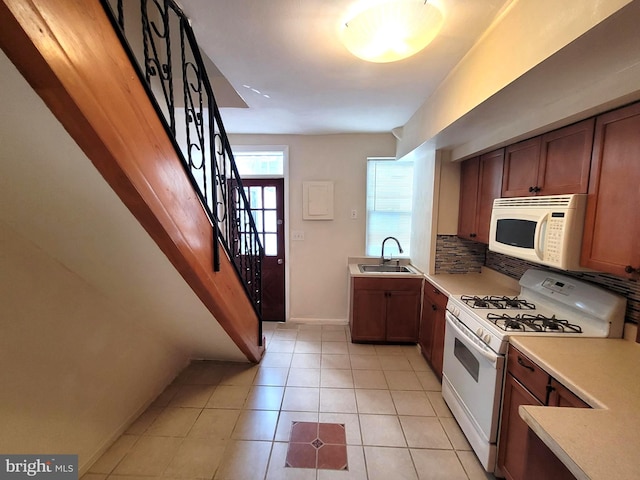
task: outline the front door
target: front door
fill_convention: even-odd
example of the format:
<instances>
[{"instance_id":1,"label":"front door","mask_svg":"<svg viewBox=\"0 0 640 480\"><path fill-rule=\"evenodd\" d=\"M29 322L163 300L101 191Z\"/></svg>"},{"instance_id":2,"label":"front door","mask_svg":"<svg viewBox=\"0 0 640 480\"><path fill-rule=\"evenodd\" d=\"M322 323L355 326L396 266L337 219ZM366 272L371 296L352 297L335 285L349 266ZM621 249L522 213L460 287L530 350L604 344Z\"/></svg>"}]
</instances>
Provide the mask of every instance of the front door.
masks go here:
<instances>
[{"instance_id":1,"label":"front door","mask_svg":"<svg viewBox=\"0 0 640 480\"><path fill-rule=\"evenodd\" d=\"M284 179L249 179L243 178L242 182L247 196L260 239L265 251L265 255L262 265L262 319L266 321L285 321L285 276L284 221Z\"/></svg>"}]
</instances>

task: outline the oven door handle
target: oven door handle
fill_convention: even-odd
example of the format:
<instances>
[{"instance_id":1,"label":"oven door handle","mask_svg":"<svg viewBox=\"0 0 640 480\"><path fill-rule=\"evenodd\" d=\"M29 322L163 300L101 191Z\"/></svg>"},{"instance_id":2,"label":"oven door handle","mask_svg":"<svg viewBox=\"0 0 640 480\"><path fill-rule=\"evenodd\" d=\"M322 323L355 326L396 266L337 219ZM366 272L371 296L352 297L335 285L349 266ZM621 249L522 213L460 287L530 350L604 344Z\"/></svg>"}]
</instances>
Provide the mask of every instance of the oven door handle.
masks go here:
<instances>
[{"instance_id":1,"label":"oven door handle","mask_svg":"<svg viewBox=\"0 0 640 480\"><path fill-rule=\"evenodd\" d=\"M498 356L494 351L487 351L487 349L475 342L480 342L480 340L476 338L474 334L469 331L465 331L466 327L461 327L457 325L457 320L447 311L446 316L447 324L456 332L461 336L467 338L470 342L464 342L465 346L470 347L487 360L493 364L497 364Z\"/></svg>"}]
</instances>

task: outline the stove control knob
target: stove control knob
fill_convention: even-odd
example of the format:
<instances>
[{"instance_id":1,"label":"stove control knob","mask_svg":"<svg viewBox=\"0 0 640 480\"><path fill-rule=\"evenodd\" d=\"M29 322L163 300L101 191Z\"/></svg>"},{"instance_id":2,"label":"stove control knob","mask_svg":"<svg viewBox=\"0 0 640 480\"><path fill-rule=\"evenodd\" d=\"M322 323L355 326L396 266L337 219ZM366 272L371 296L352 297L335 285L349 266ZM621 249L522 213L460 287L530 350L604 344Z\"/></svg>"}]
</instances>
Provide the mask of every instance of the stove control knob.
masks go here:
<instances>
[{"instance_id":1,"label":"stove control knob","mask_svg":"<svg viewBox=\"0 0 640 480\"><path fill-rule=\"evenodd\" d=\"M483 329L480 326L475 333L479 336L478 337L482 338L484 333Z\"/></svg>"},{"instance_id":2,"label":"stove control knob","mask_svg":"<svg viewBox=\"0 0 640 480\"><path fill-rule=\"evenodd\" d=\"M488 333L483 337L486 343L490 343L491 337L489 333Z\"/></svg>"}]
</instances>

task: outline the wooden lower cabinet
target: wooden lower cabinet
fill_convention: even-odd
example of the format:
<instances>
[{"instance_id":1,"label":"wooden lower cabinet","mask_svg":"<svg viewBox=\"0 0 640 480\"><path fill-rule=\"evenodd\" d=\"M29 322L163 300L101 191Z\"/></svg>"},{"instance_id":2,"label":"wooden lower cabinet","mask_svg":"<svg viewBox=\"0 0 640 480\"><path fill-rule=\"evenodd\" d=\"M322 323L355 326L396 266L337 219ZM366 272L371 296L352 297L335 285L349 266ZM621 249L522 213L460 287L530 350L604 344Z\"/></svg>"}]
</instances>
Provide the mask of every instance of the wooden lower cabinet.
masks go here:
<instances>
[{"instance_id":1,"label":"wooden lower cabinet","mask_svg":"<svg viewBox=\"0 0 640 480\"><path fill-rule=\"evenodd\" d=\"M549 406L584 408L590 408L590 406L583 401L572 392L554 379L552 377L549 387L550 391L548 403Z\"/></svg>"},{"instance_id":2,"label":"wooden lower cabinet","mask_svg":"<svg viewBox=\"0 0 640 480\"><path fill-rule=\"evenodd\" d=\"M354 277L352 281L352 305L350 317L350 328L352 341L361 342L417 343L418 339L421 301L422 279L418 278L405 279L401 278L370 278Z\"/></svg>"},{"instance_id":3,"label":"wooden lower cabinet","mask_svg":"<svg viewBox=\"0 0 640 480\"><path fill-rule=\"evenodd\" d=\"M352 315L350 323L352 340L357 341L384 341L386 338L386 305L387 299L385 290L373 290L354 286L353 294Z\"/></svg>"},{"instance_id":4,"label":"wooden lower cabinet","mask_svg":"<svg viewBox=\"0 0 640 480\"><path fill-rule=\"evenodd\" d=\"M518 410L521 405L581 407L589 408L589 406L537 365L512 346L509 346L498 449L497 465L500 474L509 480L574 480L575 478L567 468L528 426L520 416Z\"/></svg>"},{"instance_id":5,"label":"wooden lower cabinet","mask_svg":"<svg viewBox=\"0 0 640 480\"><path fill-rule=\"evenodd\" d=\"M504 390L502 417L502 426L500 432L500 436L498 456L498 465L504 477L510 480L525 479L527 453L529 440L527 424L520 417L518 411L519 405L543 405L543 403L532 394L515 378L511 374L507 373Z\"/></svg>"},{"instance_id":6,"label":"wooden lower cabinet","mask_svg":"<svg viewBox=\"0 0 640 480\"><path fill-rule=\"evenodd\" d=\"M445 324L445 314L446 310L447 296L429 282L425 280L424 287L423 308L421 317L419 342L422 354L441 381L442 373L444 346Z\"/></svg>"}]
</instances>

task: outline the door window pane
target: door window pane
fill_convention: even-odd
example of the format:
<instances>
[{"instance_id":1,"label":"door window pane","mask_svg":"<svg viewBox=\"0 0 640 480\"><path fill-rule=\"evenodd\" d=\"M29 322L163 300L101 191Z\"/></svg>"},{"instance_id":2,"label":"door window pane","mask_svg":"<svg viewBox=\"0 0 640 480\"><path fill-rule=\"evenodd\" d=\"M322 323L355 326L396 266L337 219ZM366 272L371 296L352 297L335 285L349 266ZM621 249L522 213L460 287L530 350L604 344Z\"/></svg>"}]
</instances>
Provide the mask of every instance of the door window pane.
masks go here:
<instances>
[{"instance_id":1,"label":"door window pane","mask_svg":"<svg viewBox=\"0 0 640 480\"><path fill-rule=\"evenodd\" d=\"M266 210L268 211L264 211L264 232L277 232L277 216L275 210L271 211Z\"/></svg>"},{"instance_id":2,"label":"door window pane","mask_svg":"<svg viewBox=\"0 0 640 480\"><path fill-rule=\"evenodd\" d=\"M270 256L275 256L278 254L277 249L277 234L264 234L265 240L264 246L265 250L265 255Z\"/></svg>"},{"instance_id":3,"label":"door window pane","mask_svg":"<svg viewBox=\"0 0 640 480\"><path fill-rule=\"evenodd\" d=\"M243 210L239 212L239 220L240 224L239 227L240 231L245 231L249 230L249 219L248 212Z\"/></svg>"},{"instance_id":4,"label":"door window pane","mask_svg":"<svg viewBox=\"0 0 640 480\"><path fill-rule=\"evenodd\" d=\"M264 231L263 220L263 212L260 210L252 210L252 213L256 227L257 232L262 232Z\"/></svg>"},{"instance_id":5,"label":"door window pane","mask_svg":"<svg viewBox=\"0 0 640 480\"><path fill-rule=\"evenodd\" d=\"M262 205L262 187L249 187L249 202L252 209L259 209L263 208Z\"/></svg>"},{"instance_id":6,"label":"door window pane","mask_svg":"<svg viewBox=\"0 0 640 480\"><path fill-rule=\"evenodd\" d=\"M269 209L276 209L276 187L265 187L263 191L264 193L264 208Z\"/></svg>"}]
</instances>

